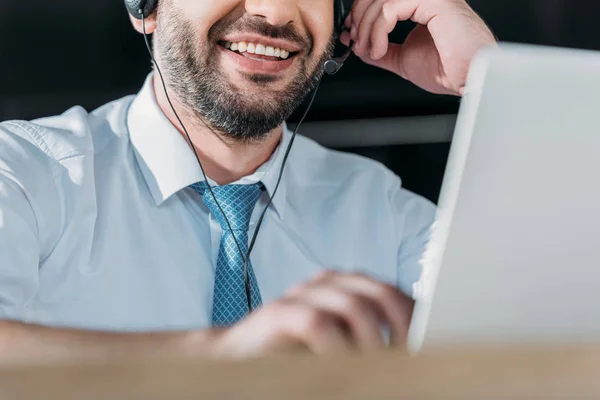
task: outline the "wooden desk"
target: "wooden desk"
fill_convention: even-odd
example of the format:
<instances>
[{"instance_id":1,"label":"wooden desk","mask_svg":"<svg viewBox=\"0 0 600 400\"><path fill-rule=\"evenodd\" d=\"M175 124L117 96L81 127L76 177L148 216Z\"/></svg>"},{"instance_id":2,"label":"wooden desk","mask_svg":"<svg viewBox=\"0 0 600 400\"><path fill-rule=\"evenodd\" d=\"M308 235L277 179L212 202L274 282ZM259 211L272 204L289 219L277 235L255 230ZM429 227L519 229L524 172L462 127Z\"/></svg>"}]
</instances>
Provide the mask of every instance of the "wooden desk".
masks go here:
<instances>
[{"instance_id":1,"label":"wooden desk","mask_svg":"<svg viewBox=\"0 0 600 400\"><path fill-rule=\"evenodd\" d=\"M396 352L387 352L362 356L348 356L322 359L300 356L239 362L217 362L206 360L133 361L129 362L67 364L40 366L3 366L0 370L0 399L59 399L63 400L124 399L269 399L302 400L311 399L403 398L418 397L431 399L508 397L515 398L600 398L600 346L596 347L547 350L523 350L476 352L440 352L436 354L424 354L414 359Z\"/></svg>"}]
</instances>

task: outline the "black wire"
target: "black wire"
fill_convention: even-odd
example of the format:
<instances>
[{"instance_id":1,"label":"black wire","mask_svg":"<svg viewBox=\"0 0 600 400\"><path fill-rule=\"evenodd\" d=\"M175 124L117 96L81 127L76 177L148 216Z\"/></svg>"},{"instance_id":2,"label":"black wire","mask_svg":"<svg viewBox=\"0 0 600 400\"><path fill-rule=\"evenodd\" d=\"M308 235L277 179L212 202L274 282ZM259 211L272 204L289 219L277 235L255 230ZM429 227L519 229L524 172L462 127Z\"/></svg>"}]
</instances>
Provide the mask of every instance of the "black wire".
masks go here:
<instances>
[{"instance_id":1,"label":"black wire","mask_svg":"<svg viewBox=\"0 0 600 400\"><path fill-rule=\"evenodd\" d=\"M310 101L303 115L296 126L291 137L284 156L277 181L276 185L269 199L268 203L261 214L249 246L248 255L245 261L244 268L247 298L250 299L249 279L248 268L248 260L253 249L260 228L264 219L267 210L270 206L275 195L279 187L287 161L289 154L298 130L311 108L316 96L321 80L320 78L316 86L313 91ZM252 311L252 306L249 301L249 310Z\"/></svg>"},{"instance_id":2,"label":"black wire","mask_svg":"<svg viewBox=\"0 0 600 400\"><path fill-rule=\"evenodd\" d=\"M303 115L294 130L284 156L275 188L269 198L268 202L260 216L246 255L244 254L227 217L220 205L208 181L207 176L187 130L176 111L170 99L162 73L155 59L149 43L148 36L146 32L144 15L142 10L138 10L141 16L143 34L147 49L154 64L158 72L168 102L173 112L181 126L191 146L209 190L219 210L223 216L234 239L238 250L244 261L244 272L245 288L249 313L253 310L252 303L248 267L250 256L255 244L259 230L263 222L266 212L271 205L274 197L279 187L288 158L298 130L311 108L316 96L321 80L320 78L316 86L313 91L310 101ZM201 122L209 129L210 129L203 121Z\"/></svg>"},{"instance_id":3,"label":"black wire","mask_svg":"<svg viewBox=\"0 0 600 400\"><path fill-rule=\"evenodd\" d=\"M207 176L188 132L176 111L167 92L167 88L160 69L155 59L150 46L145 26L145 19L142 10L139 11L142 17L142 25L145 42L151 58L159 74L166 97L172 110L184 131L200 167L202 173L212 197L218 208L224 218L237 246L238 251L246 263L245 257L229 221L215 195L210 184L209 184Z\"/></svg>"}]
</instances>

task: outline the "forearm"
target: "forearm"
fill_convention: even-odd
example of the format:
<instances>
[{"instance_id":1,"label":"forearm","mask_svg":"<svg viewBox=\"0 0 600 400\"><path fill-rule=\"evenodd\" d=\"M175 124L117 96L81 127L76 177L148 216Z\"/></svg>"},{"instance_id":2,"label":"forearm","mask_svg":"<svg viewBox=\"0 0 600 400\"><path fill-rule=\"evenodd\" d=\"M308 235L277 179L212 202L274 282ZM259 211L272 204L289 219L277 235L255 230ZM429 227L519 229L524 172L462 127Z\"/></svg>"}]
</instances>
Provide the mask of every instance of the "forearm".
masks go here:
<instances>
[{"instance_id":1,"label":"forearm","mask_svg":"<svg viewBox=\"0 0 600 400\"><path fill-rule=\"evenodd\" d=\"M0 320L0 362L41 361L49 361L75 359L102 359L140 357L161 357L166 356L189 357L210 356L214 353L211 344L216 332L211 330L190 332L148 333L115 333L66 329L59 329L4 320Z\"/></svg>"}]
</instances>

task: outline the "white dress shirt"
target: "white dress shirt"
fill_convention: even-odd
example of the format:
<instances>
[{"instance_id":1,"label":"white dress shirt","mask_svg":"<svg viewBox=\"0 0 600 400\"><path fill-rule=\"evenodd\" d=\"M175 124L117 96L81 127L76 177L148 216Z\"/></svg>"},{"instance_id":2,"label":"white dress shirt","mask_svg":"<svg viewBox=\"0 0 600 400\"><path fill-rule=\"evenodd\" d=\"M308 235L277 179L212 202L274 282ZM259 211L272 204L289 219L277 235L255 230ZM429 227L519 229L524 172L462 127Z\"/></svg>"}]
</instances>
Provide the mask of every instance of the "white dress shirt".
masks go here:
<instances>
[{"instance_id":1,"label":"white dress shirt","mask_svg":"<svg viewBox=\"0 0 600 400\"><path fill-rule=\"evenodd\" d=\"M190 184L204 180L192 150L156 104L151 73L138 95L121 98L89 113L78 105L57 116L30 121L7 121L0 124L0 317L51 326L120 331L156 331L203 328L210 325L215 267L222 230ZM324 269L361 272L393 284L410 294L421 273L420 259L435 215L434 204L402 188L400 179L380 163L358 156L329 150L304 137L297 136L278 192L261 228L251 259L264 304L279 298L292 285L305 282ZM272 193L291 133L286 128L280 145L267 163L238 183L264 182L268 193ZM249 231L252 237L258 216L266 204L266 192L255 208Z\"/></svg>"}]
</instances>

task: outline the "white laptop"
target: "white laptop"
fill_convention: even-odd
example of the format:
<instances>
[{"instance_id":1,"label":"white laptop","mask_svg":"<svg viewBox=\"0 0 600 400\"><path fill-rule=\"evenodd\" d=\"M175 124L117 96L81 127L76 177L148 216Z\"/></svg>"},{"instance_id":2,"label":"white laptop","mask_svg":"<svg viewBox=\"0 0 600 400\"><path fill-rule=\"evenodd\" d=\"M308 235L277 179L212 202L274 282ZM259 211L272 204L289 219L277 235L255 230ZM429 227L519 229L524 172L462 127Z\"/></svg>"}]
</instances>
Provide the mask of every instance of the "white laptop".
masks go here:
<instances>
[{"instance_id":1,"label":"white laptop","mask_svg":"<svg viewBox=\"0 0 600 400\"><path fill-rule=\"evenodd\" d=\"M523 45L504 44L498 49L488 49L479 54L471 68L465 97L462 101L431 240L423 260L423 278L416 286L417 302L409 334L409 348L412 353L428 349L484 346L488 347L554 345L600 342L600 53Z\"/></svg>"}]
</instances>

